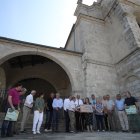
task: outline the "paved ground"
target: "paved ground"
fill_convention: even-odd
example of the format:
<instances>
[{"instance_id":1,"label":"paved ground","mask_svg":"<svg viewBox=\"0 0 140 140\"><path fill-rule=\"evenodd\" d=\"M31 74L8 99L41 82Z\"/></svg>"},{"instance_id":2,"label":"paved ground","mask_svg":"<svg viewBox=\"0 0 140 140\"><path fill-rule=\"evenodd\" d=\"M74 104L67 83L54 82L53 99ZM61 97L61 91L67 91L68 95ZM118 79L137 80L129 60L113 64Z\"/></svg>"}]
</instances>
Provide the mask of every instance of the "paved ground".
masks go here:
<instances>
[{"instance_id":1,"label":"paved ground","mask_svg":"<svg viewBox=\"0 0 140 140\"><path fill-rule=\"evenodd\" d=\"M76 134L70 133L44 133L40 135L34 135L30 133L28 134L23 134L17 135L13 137L8 138L4 138L2 139L8 140L139 140L140 138L140 133L136 133L134 134L130 133L112 132L91 132L93 133L88 132L85 132L81 133L74 133ZM3 138L0 138L1 139Z\"/></svg>"}]
</instances>

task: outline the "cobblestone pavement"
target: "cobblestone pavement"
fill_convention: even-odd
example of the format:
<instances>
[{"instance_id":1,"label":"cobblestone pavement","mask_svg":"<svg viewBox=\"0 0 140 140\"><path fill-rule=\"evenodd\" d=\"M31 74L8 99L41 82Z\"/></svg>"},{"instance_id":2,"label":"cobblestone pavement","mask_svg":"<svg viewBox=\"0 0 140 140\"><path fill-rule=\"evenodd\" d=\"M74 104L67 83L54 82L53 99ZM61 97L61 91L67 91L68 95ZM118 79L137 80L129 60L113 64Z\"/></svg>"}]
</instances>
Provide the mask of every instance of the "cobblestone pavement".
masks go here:
<instances>
[{"instance_id":1,"label":"cobblestone pavement","mask_svg":"<svg viewBox=\"0 0 140 140\"><path fill-rule=\"evenodd\" d=\"M45 133L38 135L34 135L30 133L26 134L15 135L14 137L6 138L0 138L0 139L11 140L139 140L140 138L140 133L136 133L134 134L130 133L112 132L95 132L91 133L87 132L82 132L84 133L73 133L75 134L71 133Z\"/></svg>"}]
</instances>

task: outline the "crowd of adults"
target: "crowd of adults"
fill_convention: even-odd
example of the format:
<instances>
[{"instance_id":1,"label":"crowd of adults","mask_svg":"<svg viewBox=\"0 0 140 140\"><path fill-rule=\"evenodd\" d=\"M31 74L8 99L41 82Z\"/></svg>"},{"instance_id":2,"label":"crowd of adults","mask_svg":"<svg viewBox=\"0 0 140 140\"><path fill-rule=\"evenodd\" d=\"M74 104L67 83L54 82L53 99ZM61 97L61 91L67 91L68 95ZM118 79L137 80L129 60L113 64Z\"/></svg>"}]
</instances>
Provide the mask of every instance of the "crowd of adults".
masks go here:
<instances>
[{"instance_id":1,"label":"crowd of adults","mask_svg":"<svg viewBox=\"0 0 140 140\"><path fill-rule=\"evenodd\" d=\"M43 117L45 113L46 120L44 128L44 132L56 132L61 131L60 124L62 114L64 113L65 123L65 132L76 133L76 132L91 131L103 132L108 131L120 131L119 127L118 122L120 122L121 130L123 132L135 132L140 130L140 117L138 113L131 114L127 114L126 110L131 106L135 106L138 111L139 107L136 98L132 96L129 91L125 92L125 98L121 98L121 94L117 94L114 100L110 99L110 95L104 95L106 96L96 98L95 95L91 95L91 97L87 97L83 99L80 98L80 95L72 96L67 97L69 98L62 99L59 93L55 94L51 92L49 97L45 102L43 93L37 94L35 90L32 90L30 94L26 96L22 110L21 111L20 105L21 103L20 96L26 93L26 89L20 84L18 84L13 88L11 88L8 92L7 106L6 113L8 108L12 108L12 111L19 110L17 111L22 112L22 116L20 129L20 133L26 133L25 129L32 109L34 109L33 123L32 130L33 134L41 134L41 128L43 121ZM1 137L10 137L17 133L17 125L18 119L16 123L16 121L4 120L2 124L1 131ZM81 112L81 105L90 105L92 108L92 112ZM37 97L34 102L34 98L35 94Z\"/></svg>"}]
</instances>

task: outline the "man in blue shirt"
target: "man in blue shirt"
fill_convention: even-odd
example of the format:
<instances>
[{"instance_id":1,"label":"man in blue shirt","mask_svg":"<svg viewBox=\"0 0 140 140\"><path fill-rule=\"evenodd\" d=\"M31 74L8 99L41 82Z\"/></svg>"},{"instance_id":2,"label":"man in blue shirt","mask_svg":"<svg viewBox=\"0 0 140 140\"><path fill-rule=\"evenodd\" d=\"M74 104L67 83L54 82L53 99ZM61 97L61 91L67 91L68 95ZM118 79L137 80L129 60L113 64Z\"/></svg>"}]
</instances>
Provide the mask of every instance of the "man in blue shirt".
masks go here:
<instances>
[{"instance_id":1,"label":"man in blue shirt","mask_svg":"<svg viewBox=\"0 0 140 140\"><path fill-rule=\"evenodd\" d=\"M53 99L52 108L53 106L53 114L52 127L52 131L58 132L59 126L59 121L63 106L63 101L60 97L60 94L58 93L56 93L56 98Z\"/></svg>"},{"instance_id":2,"label":"man in blue shirt","mask_svg":"<svg viewBox=\"0 0 140 140\"><path fill-rule=\"evenodd\" d=\"M120 94L118 94L117 93L116 98L115 104L117 109L120 122L122 129L123 132L128 132L129 128L127 115L125 111L125 108L124 99L122 99Z\"/></svg>"}]
</instances>

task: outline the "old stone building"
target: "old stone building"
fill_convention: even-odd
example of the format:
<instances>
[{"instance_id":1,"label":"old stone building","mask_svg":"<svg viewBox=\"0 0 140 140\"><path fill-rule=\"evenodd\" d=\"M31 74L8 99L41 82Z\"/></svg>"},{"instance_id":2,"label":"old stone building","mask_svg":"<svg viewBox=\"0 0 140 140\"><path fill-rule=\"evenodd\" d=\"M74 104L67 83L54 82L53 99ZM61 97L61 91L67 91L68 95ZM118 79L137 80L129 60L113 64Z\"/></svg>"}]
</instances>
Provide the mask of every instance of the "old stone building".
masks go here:
<instances>
[{"instance_id":1,"label":"old stone building","mask_svg":"<svg viewBox=\"0 0 140 140\"><path fill-rule=\"evenodd\" d=\"M92 5L88 6L82 3L82 0L78 0L76 10L74 14L77 18L76 22L73 26L67 40L65 47L60 49L16 40L0 37L0 81L1 97L3 97L4 90L12 86L18 82L22 82L27 89L37 89L38 91L42 91L46 93L46 95L52 91L61 93L63 97L72 94L79 94L83 97L89 96L94 93L97 96L101 96L107 94L114 95L125 90L130 90L135 96L139 96L140 92L140 20L140 0L99 0Z\"/></svg>"}]
</instances>

